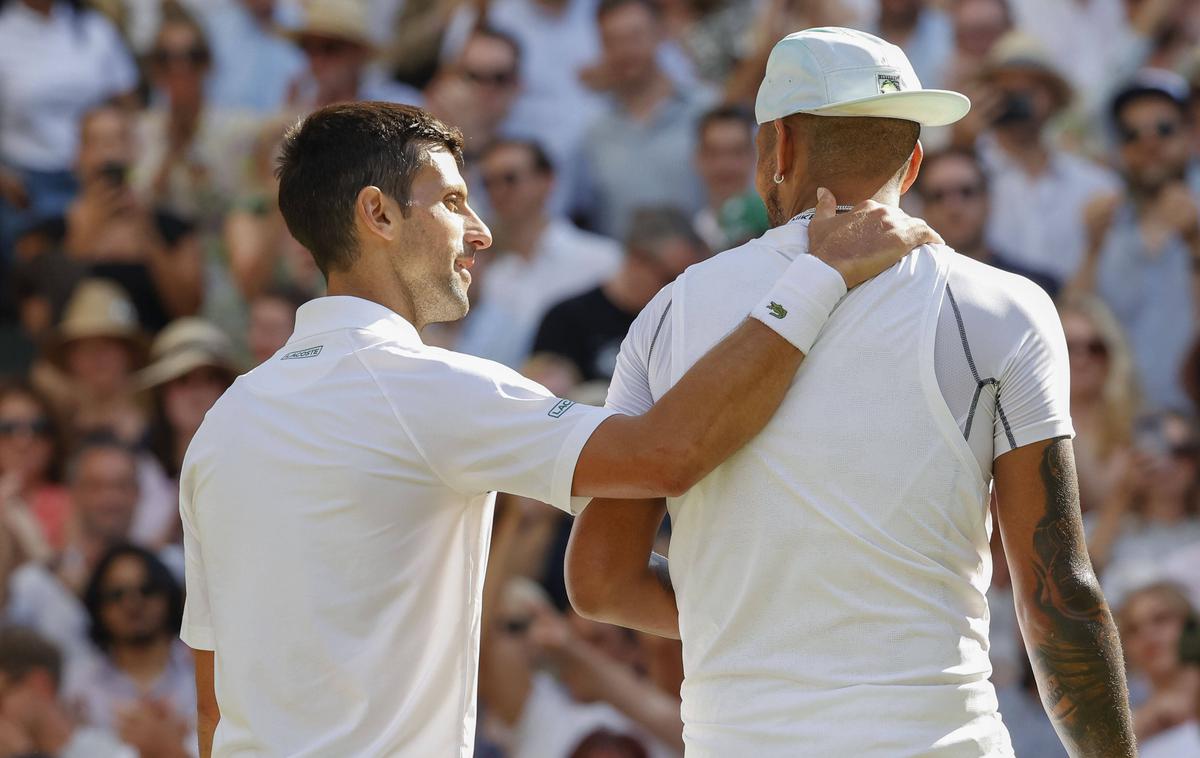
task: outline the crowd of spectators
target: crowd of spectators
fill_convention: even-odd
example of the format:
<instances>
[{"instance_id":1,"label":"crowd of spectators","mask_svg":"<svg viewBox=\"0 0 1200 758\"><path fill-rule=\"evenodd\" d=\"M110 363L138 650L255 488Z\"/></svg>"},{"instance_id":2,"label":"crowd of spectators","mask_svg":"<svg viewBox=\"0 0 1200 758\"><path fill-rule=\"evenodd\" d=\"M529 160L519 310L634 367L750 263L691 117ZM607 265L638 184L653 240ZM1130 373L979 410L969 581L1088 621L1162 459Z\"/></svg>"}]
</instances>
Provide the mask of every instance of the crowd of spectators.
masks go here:
<instances>
[{"instance_id":1,"label":"crowd of spectators","mask_svg":"<svg viewBox=\"0 0 1200 758\"><path fill-rule=\"evenodd\" d=\"M973 98L973 112L954 127L925 130L925 167L905 207L924 216L959 253L1029 277L1057 299L1068 344L1077 464L1091 554L1122 633L1141 753L1149 758L1200 756L1200 310L1200 4L1185 0L0 0L0 661L0 758L194 755L195 700L189 651L178 639L182 602L177 480L185 450L208 409L239 374L276 354L289 338L298 306L323 292L323 280L305 250L289 236L277 207L273 164L284 128L317 106L361 98L421 105L465 133L470 201L493 230L495 245L477 260L470 316L425 330L426 341L498 360L580 402L602 402L624 332L653 295L689 265L765 232L766 212L750 184L755 161L753 99L770 47L784 34L811 26L843 25L873 31L904 48L925 86L957 89ZM503 495L498 506L483 620L478 755L529 758L673 756L681 753L680 643L583 620L570 610L561 579L568 517L538 503ZM993 680L1019 756L1065 756L1042 709L1019 636L1003 554L997 547L991 596Z\"/></svg>"}]
</instances>

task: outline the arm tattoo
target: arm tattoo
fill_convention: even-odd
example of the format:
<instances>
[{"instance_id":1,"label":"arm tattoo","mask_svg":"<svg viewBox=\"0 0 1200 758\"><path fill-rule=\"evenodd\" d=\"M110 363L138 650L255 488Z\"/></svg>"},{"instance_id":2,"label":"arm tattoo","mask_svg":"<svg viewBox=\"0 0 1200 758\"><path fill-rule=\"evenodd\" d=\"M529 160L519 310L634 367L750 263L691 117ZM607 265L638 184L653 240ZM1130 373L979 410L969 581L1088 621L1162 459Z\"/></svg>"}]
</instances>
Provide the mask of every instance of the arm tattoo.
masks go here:
<instances>
[{"instance_id":1,"label":"arm tattoo","mask_svg":"<svg viewBox=\"0 0 1200 758\"><path fill-rule=\"evenodd\" d=\"M1070 446L1065 440L1055 440L1044 450L1040 474L1046 491L1045 513L1033 532L1033 569L1036 580L1036 596L1031 600L1033 613L1041 619L1030 650L1046 710L1072 755L1102 756L1135 756L1135 750L1119 638L1109 610L1090 565L1084 541L1076 477Z\"/></svg>"},{"instance_id":2,"label":"arm tattoo","mask_svg":"<svg viewBox=\"0 0 1200 758\"><path fill-rule=\"evenodd\" d=\"M661 586L666 592L670 593L674 592L669 571L668 559L657 553L652 552L650 557L649 566L650 571Z\"/></svg>"}]
</instances>

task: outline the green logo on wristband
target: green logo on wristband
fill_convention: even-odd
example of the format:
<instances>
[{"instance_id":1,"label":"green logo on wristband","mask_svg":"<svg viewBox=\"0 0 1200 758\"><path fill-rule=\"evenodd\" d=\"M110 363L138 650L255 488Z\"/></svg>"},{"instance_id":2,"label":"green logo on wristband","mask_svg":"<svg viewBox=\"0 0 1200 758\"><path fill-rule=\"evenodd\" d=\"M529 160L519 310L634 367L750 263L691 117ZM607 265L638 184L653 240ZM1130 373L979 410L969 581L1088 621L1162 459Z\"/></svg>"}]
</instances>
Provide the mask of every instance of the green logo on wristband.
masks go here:
<instances>
[{"instance_id":1,"label":"green logo on wristband","mask_svg":"<svg viewBox=\"0 0 1200 758\"><path fill-rule=\"evenodd\" d=\"M787 315L788 311L781 305L773 301L768 305L767 309L772 316L779 319L783 319Z\"/></svg>"}]
</instances>

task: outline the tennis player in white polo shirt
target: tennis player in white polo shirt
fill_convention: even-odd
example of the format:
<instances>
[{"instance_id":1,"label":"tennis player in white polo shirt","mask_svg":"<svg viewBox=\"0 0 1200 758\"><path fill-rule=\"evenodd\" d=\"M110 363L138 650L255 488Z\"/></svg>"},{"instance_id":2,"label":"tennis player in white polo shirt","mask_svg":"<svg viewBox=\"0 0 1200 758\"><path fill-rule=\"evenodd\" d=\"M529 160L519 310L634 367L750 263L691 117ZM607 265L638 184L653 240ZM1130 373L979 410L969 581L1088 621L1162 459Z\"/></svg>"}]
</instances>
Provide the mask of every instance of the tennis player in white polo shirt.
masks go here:
<instances>
[{"instance_id":1,"label":"tennis player in white polo shirt","mask_svg":"<svg viewBox=\"0 0 1200 758\"><path fill-rule=\"evenodd\" d=\"M1072 450L1066 346L1053 304L1036 285L938 246L926 246L845 296L825 324L779 411L757 437L683 496L669 500L672 529L669 564L649 554L665 508L660 502L595 502L576 520L567 562L568 589L577 608L589 616L683 639L685 676L682 709L688 758L832 756L1007 756L1013 753L988 677L989 483L993 484L1023 632L1047 711L1073 756L1131 756L1135 753L1118 635L1089 563L1081 526ZM692 267L651 302L635 322L622 348L607 405L624 413L640 413L670 390L689 367L751 311L790 263L806 253L817 186L829 187L842 200L896 203L916 178L922 156L918 126L948 124L964 116L970 104L957 93L924 90L900 49L866 33L843 29L813 29L787 36L772 51L755 106L760 127L757 185L775 227L757 240Z\"/></svg>"},{"instance_id":2,"label":"tennis player in white polo shirt","mask_svg":"<svg viewBox=\"0 0 1200 758\"><path fill-rule=\"evenodd\" d=\"M468 204L459 134L419 109L383 103L357 103L320 109L287 135L280 163L279 206L292 234L309 249L328 280L329 295L301 307L293 337L277 355L235 382L209 413L187 452L180 483L188 589L182 637L196 652L201 756L468 757L473 749L481 592L491 527L493 489L513 492L569 510L587 502L571 496L650 497L681 493L756 433L775 410L813 338L845 289L888 267L915 246L936 238L923 223L880 205L867 205L842 218L827 207L819 226L824 239L783 274L769 297L791 317L745 321L650 411L635 418L562 400L499 364L423 345L418 331L430 323L463 317L474 254L491 243L490 233Z\"/></svg>"}]
</instances>

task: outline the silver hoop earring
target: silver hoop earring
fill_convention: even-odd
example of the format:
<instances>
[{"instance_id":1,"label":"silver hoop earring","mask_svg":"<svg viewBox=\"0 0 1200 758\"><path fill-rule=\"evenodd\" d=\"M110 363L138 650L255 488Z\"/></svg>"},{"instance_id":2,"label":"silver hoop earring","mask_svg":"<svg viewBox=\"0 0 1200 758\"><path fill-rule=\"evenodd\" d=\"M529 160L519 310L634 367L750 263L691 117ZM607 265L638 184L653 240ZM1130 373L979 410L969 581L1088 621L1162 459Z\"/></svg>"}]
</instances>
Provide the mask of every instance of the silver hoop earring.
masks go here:
<instances>
[{"instance_id":1,"label":"silver hoop earring","mask_svg":"<svg viewBox=\"0 0 1200 758\"><path fill-rule=\"evenodd\" d=\"M779 173L775 173L773 177L774 183L778 185L783 183L784 179L783 175Z\"/></svg>"}]
</instances>

